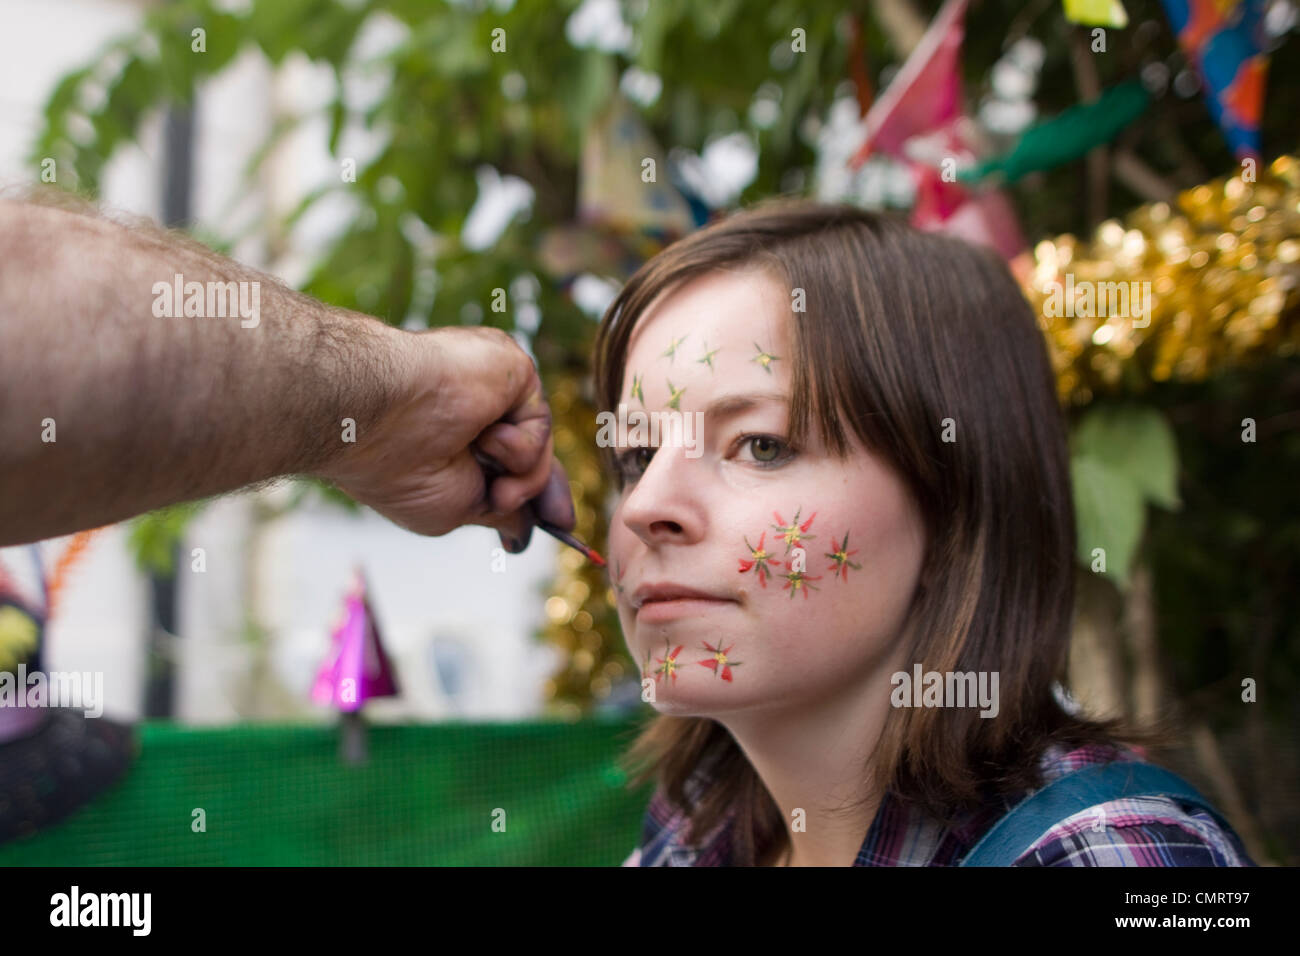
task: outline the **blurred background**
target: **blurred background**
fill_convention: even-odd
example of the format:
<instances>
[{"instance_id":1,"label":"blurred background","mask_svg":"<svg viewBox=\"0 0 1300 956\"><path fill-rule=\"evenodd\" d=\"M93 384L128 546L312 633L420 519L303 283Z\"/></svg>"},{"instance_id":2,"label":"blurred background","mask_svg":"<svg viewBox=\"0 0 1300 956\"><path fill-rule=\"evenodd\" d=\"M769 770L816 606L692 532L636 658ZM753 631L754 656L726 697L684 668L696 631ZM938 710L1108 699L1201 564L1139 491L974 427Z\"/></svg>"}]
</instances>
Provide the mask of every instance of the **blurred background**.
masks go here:
<instances>
[{"instance_id":1,"label":"blurred background","mask_svg":"<svg viewBox=\"0 0 1300 956\"><path fill-rule=\"evenodd\" d=\"M1039 315L1070 421L1079 541L1079 604L1068 691L1092 712L1172 721L1183 744L1168 760L1224 808L1261 864L1300 859L1300 522L1295 507L1300 461L1300 172L1295 117L1300 110L1299 3L1162 0L881 0L843 3L641 0L518 2L407 0L0 0L0 186L60 188L169 225L317 297L410 328L462 323L501 326L537 359L556 418L556 447L572 478L581 538L604 548L609 487L597 464L588 368L595 323L626 277L662 247L731 209L780 193L902 211L918 225L989 244L1005 256ZM0 791L46 780L0 803L0 862L618 862L636 840L645 793L626 793L613 757L649 712L620 636L605 575L540 533L523 555L505 555L488 529L465 528L437 540L409 534L318 484L293 482L0 552L0 583L36 628L0 613L0 670L27 660L51 670L103 672L106 736L67 723L65 747L99 755L64 768L0 741ZM399 691L364 701L364 719L311 691L346 640L382 645ZM1122 314L1059 315L1047 292L1063 279L1151 282L1149 325ZM519 844L486 844L480 817L428 822L428 806L482 792L489 805L529 800ZM255 827L198 845L193 810L221 805L244 820L265 800ZM335 833L340 813L367 821L351 843ZM156 818L180 819L160 838Z\"/></svg>"}]
</instances>

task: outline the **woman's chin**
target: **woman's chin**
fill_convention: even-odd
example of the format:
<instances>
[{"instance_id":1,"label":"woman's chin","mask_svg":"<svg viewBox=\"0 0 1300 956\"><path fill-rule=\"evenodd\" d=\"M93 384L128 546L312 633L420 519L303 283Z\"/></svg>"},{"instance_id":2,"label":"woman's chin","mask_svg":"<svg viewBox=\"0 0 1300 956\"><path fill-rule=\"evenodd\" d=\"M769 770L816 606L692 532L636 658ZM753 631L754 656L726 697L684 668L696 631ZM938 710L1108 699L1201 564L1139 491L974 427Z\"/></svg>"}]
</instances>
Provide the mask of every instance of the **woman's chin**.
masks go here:
<instances>
[{"instance_id":1,"label":"woman's chin","mask_svg":"<svg viewBox=\"0 0 1300 956\"><path fill-rule=\"evenodd\" d=\"M661 684L654 688L654 696L646 701L658 712L664 715L685 717L696 716L707 717L741 708L751 707L754 703L747 691L712 676L702 669L703 680L681 678L675 683L666 687ZM650 695L643 690L643 701Z\"/></svg>"}]
</instances>

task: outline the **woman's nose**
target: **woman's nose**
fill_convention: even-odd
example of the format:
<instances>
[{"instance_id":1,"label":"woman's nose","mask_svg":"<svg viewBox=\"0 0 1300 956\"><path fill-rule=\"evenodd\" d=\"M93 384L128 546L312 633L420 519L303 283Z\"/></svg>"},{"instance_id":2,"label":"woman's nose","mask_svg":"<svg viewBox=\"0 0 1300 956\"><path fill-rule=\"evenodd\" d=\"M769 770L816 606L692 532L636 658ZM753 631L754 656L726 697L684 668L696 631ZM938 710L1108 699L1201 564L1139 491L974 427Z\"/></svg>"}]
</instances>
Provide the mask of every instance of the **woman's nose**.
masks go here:
<instances>
[{"instance_id":1,"label":"woman's nose","mask_svg":"<svg viewBox=\"0 0 1300 956\"><path fill-rule=\"evenodd\" d=\"M621 521L648 545L668 543L691 543L704 535L706 520L707 458L690 458L682 447L660 447L655 452L649 464L625 497L621 511Z\"/></svg>"}]
</instances>

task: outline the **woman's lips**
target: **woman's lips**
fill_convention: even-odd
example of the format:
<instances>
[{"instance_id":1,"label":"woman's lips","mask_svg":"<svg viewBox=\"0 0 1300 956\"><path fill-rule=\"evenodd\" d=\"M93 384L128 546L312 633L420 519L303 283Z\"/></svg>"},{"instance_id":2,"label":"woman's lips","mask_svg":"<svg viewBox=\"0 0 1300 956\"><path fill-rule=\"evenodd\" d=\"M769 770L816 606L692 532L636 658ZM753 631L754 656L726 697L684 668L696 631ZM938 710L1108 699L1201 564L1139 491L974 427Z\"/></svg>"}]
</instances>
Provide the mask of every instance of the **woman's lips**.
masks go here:
<instances>
[{"instance_id":1,"label":"woman's lips","mask_svg":"<svg viewBox=\"0 0 1300 956\"><path fill-rule=\"evenodd\" d=\"M657 622L691 616L735 604L731 599L683 597L665 600L646 601L636 612L636 621L641 622Z\"/></svg>"},{"instance_id":2,"label":"woman's lips","mask_svg":"<svg viewBox=\"0 0 1300 956\"><path fill-rule=\"evenodd\" d=\"M709 612L736 602L730 595L714 591L705 591L672 581L655 581L645 583L632 592L632 605L637 621L665 621Z\"/></svg>"}]
</instances>

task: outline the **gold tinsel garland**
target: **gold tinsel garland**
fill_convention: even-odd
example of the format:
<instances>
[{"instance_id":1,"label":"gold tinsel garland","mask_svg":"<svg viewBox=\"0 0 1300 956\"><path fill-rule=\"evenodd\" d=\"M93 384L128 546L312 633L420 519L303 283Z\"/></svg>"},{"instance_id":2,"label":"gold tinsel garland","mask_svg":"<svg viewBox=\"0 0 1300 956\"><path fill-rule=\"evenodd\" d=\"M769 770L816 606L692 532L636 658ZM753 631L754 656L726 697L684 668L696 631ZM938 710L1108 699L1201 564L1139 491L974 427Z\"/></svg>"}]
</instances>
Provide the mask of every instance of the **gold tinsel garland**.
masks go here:
<instances>
[{"instance_id":1,"label":"gold tinsel garland","mask_svg":"<svg viewBox=\"0 0 1300 956\"><path fill-rule=\"evenodd\" d=\"M1232 175L1181 193L1175 205L1154 202L1098 226L1092 242L1084 244L1069 234L1041 242L1015 266L1047 339L1062 402L1080 407L1099 395L1120 393L1126 386L1165 381L1199 381L1218 369L1265 354L1294 355L1300 350L1300 156L1280 156L1252 183ZM545 691L551 715L575 718L629 673L607 572L565 547L545 607L544 639L562 650L566 662L547 682ZM606 480L593 442L595 409L582 390L583 377L576 372L560 378L551 395L556 453L567 468L576 508L576 534L598 550L607 549ZM1107 315L1102 308L1079 309L1084 291L1099 283L1150 282L1149 308L1136 324L1132 314ZM1054 282L1077 292L1074 307L1045 310Z\"/></svg>"},{"instance_id":2,"label":"gold tinsel garland","mask_svg":"<svg viewBox=\"0 0 1300 956\"><path fill-rule=\"evenodd\" d=\"M1295 355L1300 343L1300 157L1287 154L1260 172L1258 182L1247 182L1239 175L1218 179L1180 194L1174 208L1162 201L1140 207L1120 221L1109 220L1098 227L1090 244L1080 244L1071 234L1037 243L1032 261L1021 268L1022 284L1048 340L1062 403L1079 406L1098 395L1119 393L1124 387L1164 381L1201 381L1218 368L1264 354ZM1150 309L1144 316L1102 314L1100 295L1094 308L1060 308L1066 288L1075 290L1075 306L1100 283L1149 283Z\"/></svg>"},{"instance_id":3,"label":"gold tinsel garland","mask_svg":"<svg viewBox=\"0 0 1300 956\"><path fill-rule=\"evenodd\" d=\"M546 600L543 639L558 647L566 657L563 665L545 684L548 715L576 719L585 707L608 696L612 688L627 672L621 634L607 572L571 548L560 549L557 573ZM607 558L608 523L606 513L608 484L594 442L596 410L582 392L582 376L574 373L559 378L550 394L555 452L566 468L575 505L575 534Z\"/></svg>"}]
</instances>

